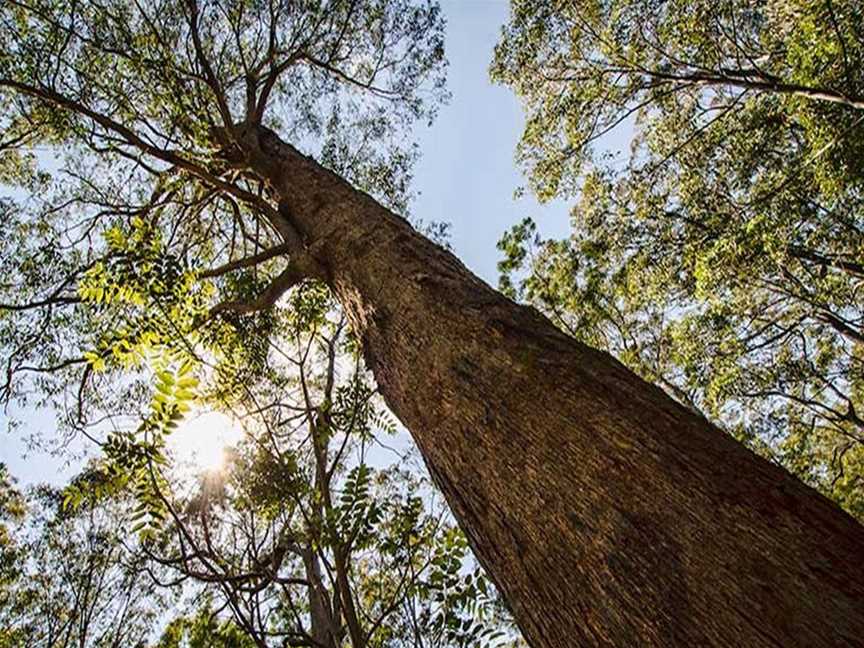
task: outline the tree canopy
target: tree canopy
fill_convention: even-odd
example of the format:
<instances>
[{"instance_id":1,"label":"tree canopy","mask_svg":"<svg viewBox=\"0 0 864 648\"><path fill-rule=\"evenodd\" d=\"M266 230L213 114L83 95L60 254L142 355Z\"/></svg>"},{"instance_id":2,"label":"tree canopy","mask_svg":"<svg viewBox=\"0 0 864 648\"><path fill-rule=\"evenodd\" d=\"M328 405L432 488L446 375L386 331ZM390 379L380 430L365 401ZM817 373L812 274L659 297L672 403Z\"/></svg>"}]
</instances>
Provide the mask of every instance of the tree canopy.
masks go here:
<instances>
[{"instance_id":1,"label":"tree canopy","mask_svg":"<svg viewBox=\"0 0 864 648\"><path fill-rule=\"evenodd\" d=\"M442 19L434 4L331 2L199 2L184 1L141 4L133 2L11 2L1 9L0 88L4 109L2 154L5 184L14 188L3 201L3 303L0 335L5 361L4 400L33 405L49 403L62 413L65 427L94 437L110 454L149 459L159 454L160 435L173 428L204 386L195 391L205 374L214 400L249 394L266 373L269 344L282 333L269 308L297 280L295 268L285 264L286 246L270 218L275 210L261 181L229 161L232 143L245 123L276 125L355 182L391 205L403 205L414 151L402 135L414 119L431 117L443 95ZM123 425L144 418L135 435L104 437L111 421Z\"/></svg>"},{"instance_id":2,"label":"tree canopy","mask_svg":"<svg viewBox=\"0 0 864 648\"><path fill-rule=\"evenodd\" d=\"M392 206L404 206L414 150L403 135L414 119L431 117L443 93L442 21L437 6L399 2L199 2L174 0L156 3L114 2L10 2L0 11L0 101L3 107L2 180L19 189L3 200L3 291L4 399L25 396L29 377L37 381L42 392L56 398L75 380L81 387L69 403L68 425L79 428L99 406L89 395L99 390L104 412L123 413L126 399L109 400L104 369L136 366L152 349L193 331L201 339L207 326L219 327L221 313L263 310L290 286L293 274L279 263L286 250L269 217L274 210L261 183L227 158L244 123L277 127L350 180ZM266 329L266 317L256 323Z\"/></svg>"},{"instance_id":3,"label":"tree canopy","mask_svg":"<svg viewBox=\"0 0 864 648\"><path fill-rule=\"evenodd\" d=\"M0 170L3 248L0 252L0 397L8 406L54 408L64 432L87 438L102 451L61 494L51 491L44 536L63 529L34 559L71 568L72 580L125 571L110 522L94 531L86 515L114 511L134 550L133 565L153 565L158 587L193 594L192 604L166 621L162 645L463 646L520 644L500 599L468 555L468 542L506 599L525 638L534 646L759 643L767 635L786 645L843 644L862 635L864 618L847 612L864 595L863 528L832 503L706 422L700 409L799 469L853 512L858 498L858 246L859 10L852 4L562 3L517 2L493 69L497 78L514 85L531 113L519 154L540 197L578 196L577 235L564 243L536 241L528 222L504 238L506 276L531 262L528 276L505 280L505 289L543 306L577 337L610 349L679 398L679 404L607 355L563 333L538 312L495 291L404 218L415 157L410 129L444 102L443 18L437 3L419 0L11 0L0 7ZM187 480L175 472L170 443L191 411L215 408L242 422L246 434L220 473ZM453 527L423 472L378 463L372 452L394 427L381 400L408 428L464 534ZM82 607L58 595L58 614L41 616L8 557L24 546L2 535L4 597L22 587L20 619L75 619ZM639 135L628 169L611 168L590 144L617 125L631 125ZM24 516L12 494L1 499L6 531ZM119 600L149 602L121 587L100 610L130 609Z\"/></svg>"},{"instance_id":4,"label":"tree canopy","mask_svg":"<svg viewBox=\"0 0 864 648\"><path fill-rule=\"evenodd\" d=\"M543 240L530 220L511 230L501 241L503 286L542 308L574 336L607 350L688 406L700 411L817 486L858 517L864 515L864 423L862 419L862 286L864 154L864 16L859 2L774 0L766 2L538 2L516 1L498 47L491 74L522 96L529 118L517 153L538 196L573 198L572 235L564 240ZM605 147L603 136L625 137L634 134L629 159L618 158Z\"/></svg>"}]
</instances>

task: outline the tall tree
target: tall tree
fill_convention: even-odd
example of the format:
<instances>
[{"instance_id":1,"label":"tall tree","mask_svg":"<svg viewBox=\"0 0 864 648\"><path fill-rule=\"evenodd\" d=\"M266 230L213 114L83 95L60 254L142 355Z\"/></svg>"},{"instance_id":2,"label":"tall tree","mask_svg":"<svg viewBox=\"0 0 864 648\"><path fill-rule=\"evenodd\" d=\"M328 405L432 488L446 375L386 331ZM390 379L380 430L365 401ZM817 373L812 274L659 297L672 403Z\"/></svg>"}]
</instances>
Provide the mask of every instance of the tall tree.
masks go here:
<instances>
[{"instance_id":1,"label":"tall tree","mask_svg":"<svg viewBox=\"0 0 864 648\"><path fill-rule=\"evenodd\" d=\"M2 5L0 79L8 123L7 147L42 146L80 154L68 176L81 181L76 192L64 192L78 214L73 222L63 204L50 206L39 221L13 219L15 236L6 257L17 292L6 306L31 321L27 345L14 344L13 374L79 367L84 415L96 371L133 363L179 328L190 336L200 323L201 305L214 302L209 314L266 310L290 286L310 276L330 286L343 308L384 399L410 431L478 556L506 597L527 640L535 646L666 644L853 645L864 631L862 527L826 499L685 409L612 359L566 336L534 310L513 303L477 279L455 258L348 180L386 196L392 165L375 164L399 134L393 127L421 114L442 62L440 20L436 7L399 2L207 2L163 0L151 5L115 0L72 3L18 0ZM271 261L268 284L227 280L233 272ZM42 276L33 254L63 258L63 276ZM149 425L169 425L182 388L149 419ZM88 356L68 356L72 340L92 343ZM323 134L322 165L295 148L314 149ZM19 154L13 169L29 183L42 180L25 169ZM136 288L119 290L117 277L134 278ZM63 317L77 337L59 337ZM223 278L197 290L196 278Z\"/></svg>"},{"instance_id":2,"label":"tall tree","mask_svg":"<svg viewBox=\"0 0 864 648\"><path fill-rule=\"evenodd\" d=\"M864 15L858 2L777 0L772 2L560 3L516 2L506 38L498 47L493 75L523 96L530 117L518 153L539 196L574 197L573 235L566 241L539 241L528 222L514 229L502 240L504 281L585 342L606 349L690 407L698 409L802 476L858 517L864 516L864 444L861 286L864 249L861 191L864 186L864 111L860 98L864 92ZM602 148L601 135L614 132L635 135L630 161L624 168Z\"/></svg>"}]
</instances>

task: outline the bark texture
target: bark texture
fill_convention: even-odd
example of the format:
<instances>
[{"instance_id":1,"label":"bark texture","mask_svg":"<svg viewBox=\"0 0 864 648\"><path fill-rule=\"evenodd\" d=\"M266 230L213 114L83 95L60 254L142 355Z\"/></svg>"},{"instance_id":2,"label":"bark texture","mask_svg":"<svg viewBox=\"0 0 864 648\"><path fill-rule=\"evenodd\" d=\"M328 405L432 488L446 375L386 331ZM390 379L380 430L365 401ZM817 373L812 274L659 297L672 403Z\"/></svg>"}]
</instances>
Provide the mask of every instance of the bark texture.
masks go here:
<instances>
[{"instance_id":1,"label":"bark texture","mask_svg":"<svg viewBox=\"0 0 864 648\"><path fill-rule=\"evenodd\" d=\"M477 555L507 599L527 640L534 648L585 646L864 646L864 528L826 498L747 449L606 355L569 338L533 309L512 302L475 277L454 256L421 236L407 223L265 130L250 135L249 162L281 198L280 213L299 230L305 251L337 295L363 345L366 360L389 407L409 429Z\"/></svg>"}]
</instances>

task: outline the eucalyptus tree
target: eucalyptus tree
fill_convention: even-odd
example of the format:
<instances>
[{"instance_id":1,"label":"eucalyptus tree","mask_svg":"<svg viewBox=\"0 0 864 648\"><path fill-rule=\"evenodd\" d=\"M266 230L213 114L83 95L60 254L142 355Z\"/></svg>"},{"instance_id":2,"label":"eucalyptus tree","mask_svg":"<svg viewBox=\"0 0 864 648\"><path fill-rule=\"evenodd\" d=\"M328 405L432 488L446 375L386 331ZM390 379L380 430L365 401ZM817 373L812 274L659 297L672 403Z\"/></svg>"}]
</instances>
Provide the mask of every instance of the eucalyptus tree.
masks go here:
<instances>
[{"instance_id":1,"label":"eucalyptus tree","mask_svg":"<svg viewBox=\"0 0 864 648\"><path fill-rule=\"evenodd\" d=\"M864 15L858 2L776 0L764 3L516 2L506 38L499 44L492 74L522 95L530 117L518 151L537 195L576 197L572 237L566 241L539 241L527 222L502 239L504 280L586 342L606 349L690 407L695 407L804 477L858 517L864 515L864 426L861 416L862 339L862 190ZM614 131L634 134L632 157L622 170L597 141ZM513 284L520 268L527 270L520 287Z\"/></svg>"},{"instance_id":2,"label":"eucalyptus tree","mask_svg":"<svg viewBox=\"0 0 864 648\"><path fill-rule=\"evenodd\" d=\"M128 411L143 383L127 379L108 389L122 367L142 372L148 359L157 373L157 394L136 435L111 434L104 444L116 479L130 480L144 504L145 522L160 515L158 479L144 468L159 458L163 440L201 384L211 380L208 334L231 314L258 314L238 327L244 337L229 358L244 370L267 348L271 307L290 286L314 278L333 289L388 408L407 426L475 552L507 600L527 641L535 646L666 644L851 645L864 633L864 618L855 611L864 591L864 569L859 558L864 529L826 499L734 441L603 353L575 342L538 313L495 292L397 214L412 156L403 133L412 120L429 115L442 91L442 24L437 6L396 0L372 2L159 1L101 0L82 2L12 0L0 6L0 88L4 110L4 178L24 185L31 199L9 209L4 259L8 396L28 396L28 377L68 407L70 426L83 428L106 410Z\"/></svg>"}]
</instances>

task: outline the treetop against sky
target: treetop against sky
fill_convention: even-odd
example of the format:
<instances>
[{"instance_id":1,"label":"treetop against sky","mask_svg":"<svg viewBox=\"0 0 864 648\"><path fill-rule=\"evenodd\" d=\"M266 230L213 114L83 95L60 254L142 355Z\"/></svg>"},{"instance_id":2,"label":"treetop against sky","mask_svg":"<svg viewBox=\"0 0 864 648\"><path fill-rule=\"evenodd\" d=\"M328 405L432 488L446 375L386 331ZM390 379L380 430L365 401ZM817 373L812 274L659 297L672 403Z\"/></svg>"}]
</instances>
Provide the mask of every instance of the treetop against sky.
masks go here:
<instances>
[{"instance_id":1,"label":"treetop against sky","mask_svg":"<svg viewBox=\"0 0 864 648\"><path fill-rule=\"evenodd\" d=\"M447 72L450 98L439 110L433 124L417 123L411 127L421 154L414 168L408 212L420 223L449 223L448 242L465 263L492 285L498 280L496 266L499 256L494 245L506 227L528 215L537 216L542 230L552 236L564 235L569 218L567 204L555 202L539 205L529 194L514 202L511 194L523 181L513 162L513 152L525 119L511 91L490 82L488 69L494 47L508 13L508 3L504 0L487 1L445 1L440 5L446 21L445 44L449 65ZM58 484L75 473L77 464L34 449L28 450L20 435L8 435L3 451L3 458L17 477L25 482L51 481ZM17 415L31 432L43 431L47 440L53 439L54 414L51 410L30 408L25 415ZM88 442L73 440L70 447L77 451L92 447ZM610 146L624 149L627 140L611 140ZM49 169L56 164L51 160L46 160Z\"/></svg>"},{"instance_id":2,"label":"treetop against sky","mask_svg":"<svg viewBox=\"0 0 864 648\"><path fill-rule=\"evenodd\" d=\"M67 513L125 495L133 500L132 529L148 558L202 584L216 583L234 622L259 646L267 645L271 614L296 617L278 631L291 642L362 648L429 627L462 645L487 632L474 623L484 585L458 577L467 541L531 645L760 645L768 637L784 645L852 645L864 631L864 616L850 612L864 595L863 528L845 511L860 514L861 408L861 229L862 14L856 2L619 2L514 0L492 55L491 78L514 89L528 115L516 150L531 192L543 201L572 200L570 229L544 240L526 219L502 236L499 293L440 243L442 214L419 223L406 220L422 150L412 139L448 102L445 16L437 3L406 0L165 0L144 4L131 0L13 0L0 7L0 181L13 188L0 204L3 231L0 338L6 361L0 397L24 412L51 409L61 434L86 439L101 450L56 498ZM414 551L440 541L436 524L423 536L422 496L390 509L373 503L367 446L393 429L383 405L404 424L461 529L444 535L456 558ZM244 415L249 454L228 459L247 480L201 481L191 493L172 470L168 442L194 409L206 407ZM495 228L494 205L451 193L453 210ZM445 601L442 616L406 610L405 624L383 627L397 607L410 600ZM381 578L361 552L398 557L404 578ZM455 609L447 603L448 576L430 585L417 575L437 562L455 579ZM264 619L259 594L298 585L303 603L269 598ZM481 159L463 175L499 184ZM628 159L606 150L623 136L633 141ZM213 542L217 514L233 561ZM472 104L465 140L482 116ZM452 14L467 19L479 5Z\"/></svg>"}]
</instances>

